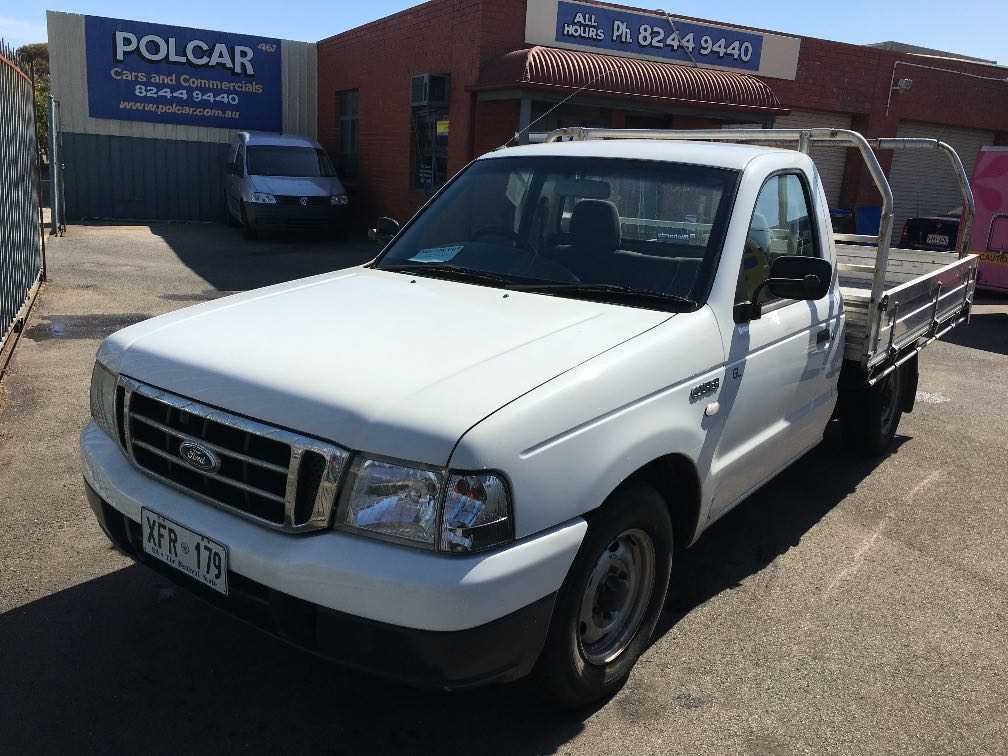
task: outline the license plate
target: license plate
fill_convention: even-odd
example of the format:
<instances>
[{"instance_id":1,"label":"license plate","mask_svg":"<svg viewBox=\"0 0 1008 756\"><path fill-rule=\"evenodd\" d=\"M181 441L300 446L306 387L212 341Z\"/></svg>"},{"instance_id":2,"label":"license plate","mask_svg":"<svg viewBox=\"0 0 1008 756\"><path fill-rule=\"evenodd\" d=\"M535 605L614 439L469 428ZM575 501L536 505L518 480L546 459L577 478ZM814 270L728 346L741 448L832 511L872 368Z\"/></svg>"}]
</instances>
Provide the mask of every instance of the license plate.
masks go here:
<instances>
[{"instance_id":1,"label":"license plate","mask_svg":"<svg viewBox=\"0 0 1008 756\"><path fill-rule=\"evenodd\" d=\"M949 242L949 235L930 233L927 236L927 244L937 246L948 246Z\"/></svg>"},{"instance_id":2,"label":"license plate","mask_svg":"<svg viewBox=\"0 0 1008 756\"><path fill-rule=\"evenodd\" d=\"M224 595L228 593L227 579L228 553L226 546L180 525L159 514L142 508L143 548L146 553L175 568Z\"/></svg>"}]
</instances>

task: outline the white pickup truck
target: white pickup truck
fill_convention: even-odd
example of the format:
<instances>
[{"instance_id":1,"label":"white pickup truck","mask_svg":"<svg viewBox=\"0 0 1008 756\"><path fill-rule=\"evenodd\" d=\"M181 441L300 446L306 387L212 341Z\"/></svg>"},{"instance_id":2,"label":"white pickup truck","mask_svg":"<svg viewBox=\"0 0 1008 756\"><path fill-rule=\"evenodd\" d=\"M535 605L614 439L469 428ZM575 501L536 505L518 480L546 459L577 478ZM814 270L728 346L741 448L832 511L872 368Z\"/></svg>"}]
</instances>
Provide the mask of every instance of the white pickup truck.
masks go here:
<instances>
[{"instance_id":1,"label":"white pickup truck","mask_svg":"<svg viewBox=\"0 0 1008 756\"><path fill-rule=\"evenodd\" d=\"M372 263L201 304L129 327L107 338L98 353L91 386L92 421L81 434L87 494L103 530L120 549L227 610L291 642L342 663L417 684L454 689L535 674L538 688L562 704L578 707L617 689L648 644L675 575L675 554L691 545L714 521L817 444L836 417L850 446L882 454L915 397L918 350L970 315L977 259L966 254L972 198L955 151L932 140L867 140L849 131L630 132L566 129L537 144L499 150L473 161L401 229L387 218L379 226L395 235ZM893 197L871 147L931 149L947 153L964 189L966 220L958 254L889 250ZM880 237L836 240L810 145L859 149L882 194ZM725 140L791 143L797 150L730 143Z\"/></svg>"}]
</instances>

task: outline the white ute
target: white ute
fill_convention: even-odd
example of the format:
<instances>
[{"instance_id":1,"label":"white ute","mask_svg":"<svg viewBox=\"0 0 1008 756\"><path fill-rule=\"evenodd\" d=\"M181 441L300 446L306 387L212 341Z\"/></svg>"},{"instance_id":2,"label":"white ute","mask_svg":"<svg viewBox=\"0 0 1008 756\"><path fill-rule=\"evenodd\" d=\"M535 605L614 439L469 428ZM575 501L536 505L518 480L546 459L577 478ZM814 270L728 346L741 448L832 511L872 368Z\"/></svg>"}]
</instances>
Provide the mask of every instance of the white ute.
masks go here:
<instances>
[{"instance_id":1,"label":"white ute","mask_svg":"<svg viewBox=\"0 0 1008 756\"><path fill-rule=\"evenodd\" d=\"M726 512L820 442L834 417L850 447L884 454L903 412L913 409L919 349L970 316L977 261L967 250L973 199L957 154L937 140L866 140L856 132L827 130L615 131L574 128L551 133L539 144L502 149L473 161L402 229L386 218L379 228L395 236L372 263L202 304L134 325L107 338L98 353L91 386L92 422L81 434L81 450L89 500L106 534L123 551L234 614L329 659L419 685L458 688L535 674L538 688L563 705L576 706L603 698L623 683L651 636L675 572L674 557ZM963 189L964 217L958 255L890 249L893 197L872 149L927 149L947 156ZM808 153L812 145L859 150L880 192L883 219L879 236L834 238L820 178ZM727 143L783 143L797 150Z\"/></svg>"}]
</instances>

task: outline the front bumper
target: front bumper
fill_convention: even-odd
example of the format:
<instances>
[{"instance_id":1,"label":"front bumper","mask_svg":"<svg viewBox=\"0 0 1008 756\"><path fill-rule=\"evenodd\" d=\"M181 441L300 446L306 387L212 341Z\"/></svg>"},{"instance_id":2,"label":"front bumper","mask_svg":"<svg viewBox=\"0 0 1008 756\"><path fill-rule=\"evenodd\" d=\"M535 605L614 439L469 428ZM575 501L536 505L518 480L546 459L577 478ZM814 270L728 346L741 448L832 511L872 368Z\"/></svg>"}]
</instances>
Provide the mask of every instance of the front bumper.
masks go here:
<instances>
[{"instance_id":1,"label":"front bumper","mask_svg":"<svg viewBox=\"0 0 1008 756\"><path fill-rule=\"evenodd\" d=\"M310 205L304 208L298 204L281 204L249 203L245 205L246 218L253 227L264 230L282 229L291 230L310 230L342 227L346 220L346 206L324 206Z\"/></svg>"},{"instance_id":2,"label":"front bumper","mask_svg":"<svg viewBox=\"0 0 1008 756\"><path fill-rule=\"evenodd\" d=\"M228 546L231 594L225 599L159 563L151 565L217 605L281 637L343 663L418 684L455 687L519 677L531 669L545 639L554 598L578 550L587 526L580 518L499 551L467 557L444 556L333 531L304 535L291 535L269 530L196 500L143 474L126 460L116 443L92 423L81 434L82 464L92 506L109 539L138 561L148 563L132 534L138 528L143 505ZM249 606L269 611L249 614Z\"/></svg>"}]
</instances>

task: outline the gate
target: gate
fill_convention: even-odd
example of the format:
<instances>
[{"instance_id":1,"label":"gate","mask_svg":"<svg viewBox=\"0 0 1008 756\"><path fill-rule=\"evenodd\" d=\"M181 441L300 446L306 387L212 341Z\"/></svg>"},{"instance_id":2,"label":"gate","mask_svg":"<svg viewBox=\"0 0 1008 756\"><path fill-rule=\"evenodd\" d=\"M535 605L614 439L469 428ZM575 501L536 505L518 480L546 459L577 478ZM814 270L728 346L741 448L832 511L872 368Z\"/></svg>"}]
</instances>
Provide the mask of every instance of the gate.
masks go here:
<instances>
[{"instance_id":1,"label":"gate","mask_svg":"<svg viewBox=\"0 0 1008 756\"><path fill-rule=\"evenodd\" d=\"M34 101L34 84L31 73L16 57L13 50L0 40L0 356L20 331L26 314L45 275L41 211L38 196L38 154ZM0 360L0 373L5 364Z\"/></svg>"}]
</instances>

